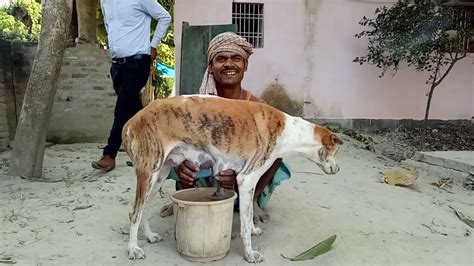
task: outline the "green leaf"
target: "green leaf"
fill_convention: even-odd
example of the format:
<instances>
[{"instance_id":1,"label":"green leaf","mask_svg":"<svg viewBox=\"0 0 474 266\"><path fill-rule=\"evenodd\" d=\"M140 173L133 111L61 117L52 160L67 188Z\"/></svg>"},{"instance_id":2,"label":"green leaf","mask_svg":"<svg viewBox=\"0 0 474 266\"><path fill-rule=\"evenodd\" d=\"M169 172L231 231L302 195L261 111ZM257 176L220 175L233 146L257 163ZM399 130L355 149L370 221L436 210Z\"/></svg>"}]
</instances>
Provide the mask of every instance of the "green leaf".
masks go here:
<instances>
[{"instance_id":1,"label":"green leaf","mask_svg":"<svg viewBox=\"0 0 474 266\"><path fill-rule=\"evenodd\" d=\"M331 249L332 244L334 243L336 239L336 235L334 235L319 243L313 247L296 256L293 258L289 258L281 254L282 257L288 259L292 261L301 261L313 259L318 256L323 254L327 252Z\"/></svg>"}]
</instances>

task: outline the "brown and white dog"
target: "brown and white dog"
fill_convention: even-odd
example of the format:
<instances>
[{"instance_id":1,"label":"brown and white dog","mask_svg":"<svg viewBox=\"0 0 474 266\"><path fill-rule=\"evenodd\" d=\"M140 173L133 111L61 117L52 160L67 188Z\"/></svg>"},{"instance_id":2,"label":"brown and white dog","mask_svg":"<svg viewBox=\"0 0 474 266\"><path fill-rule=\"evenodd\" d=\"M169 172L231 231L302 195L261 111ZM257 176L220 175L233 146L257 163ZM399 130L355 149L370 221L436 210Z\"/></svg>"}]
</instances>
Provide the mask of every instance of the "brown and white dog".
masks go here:
<instances>
[{"instance_id":1,"label":"brown and white dog","mask_svg":"<svg viewBox=\"0 0 474 266\"><path fill-rule=\"evenodd\" d=\"M152 102L127 122L122 133L124 146L135 167L137 179L136 196L133 210L130 216L131 221L128 248L129 259L144 258L144 251L137 245L137 233L143 214L143 231L149 242L154 243L161 239L159 235L150 230L146 208L152 197L154 185L161 186L172 167L180 164L186 159L194 162L198 165L209 161L213 162L213 173L218 173L223 170L230 169L236 171L239 194L241 233L245 250L245 260L249 262L261 262L265 259L260 253L252 249L251 235L260 235L263 231L253 224L253 204L254 191L258 180L270 167L277 158L293 153L302 153L315 163L327 174L336 174L340 169L334 157L343 141L325 127L318 126L299 118L288 115L268 105L256 102L227 99L214 96L190 95L169 98Z\"/></svg>"}]
</instances>

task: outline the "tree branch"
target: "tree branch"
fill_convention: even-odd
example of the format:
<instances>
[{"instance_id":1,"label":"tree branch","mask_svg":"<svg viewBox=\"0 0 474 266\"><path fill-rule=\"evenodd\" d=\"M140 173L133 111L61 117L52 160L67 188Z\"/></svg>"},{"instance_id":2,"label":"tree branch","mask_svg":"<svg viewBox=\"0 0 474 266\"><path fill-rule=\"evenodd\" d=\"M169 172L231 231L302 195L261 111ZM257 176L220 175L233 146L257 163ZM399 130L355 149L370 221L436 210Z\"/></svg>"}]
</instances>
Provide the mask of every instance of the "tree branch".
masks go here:
<instances>
[{"instance_id":1,"label":"tree branch","mask_svg":"<svg viewBox=\"0 0 474 266\"><path fill-rule=\"evenodd\" d=\"M442 56L441 54L438 58L438 63L437 61L435 73L433 77L433 81L432 84L433 84L435 88L436 86L436 80L441 69L441 61L443 57Z\"/></svg>"},{"instance_id":2,"label":"tree branch","mask_svg":"<svg viewBox=\"0 0 474 266\"><path fill-rule=\"evenodd\" d=\"M449 54L451 60L454 61L453 54L452 56L452 52L447 53Z\"/></svg>"},{"instance_id":3,"label":"tree branch","mask_svg":"<svg viewBox=\"0 0 474 266\"><path fill-rule=\"evenodd\" d=\"M462 55L462 56L458 58L456 52L456 55L455 60L452 61L448 68L438 81L434 80L434 83L435 87L439 85L444 79L451 70L452 69L456 62L464 58L467 55Z\"/></svg>"}]
</instances>

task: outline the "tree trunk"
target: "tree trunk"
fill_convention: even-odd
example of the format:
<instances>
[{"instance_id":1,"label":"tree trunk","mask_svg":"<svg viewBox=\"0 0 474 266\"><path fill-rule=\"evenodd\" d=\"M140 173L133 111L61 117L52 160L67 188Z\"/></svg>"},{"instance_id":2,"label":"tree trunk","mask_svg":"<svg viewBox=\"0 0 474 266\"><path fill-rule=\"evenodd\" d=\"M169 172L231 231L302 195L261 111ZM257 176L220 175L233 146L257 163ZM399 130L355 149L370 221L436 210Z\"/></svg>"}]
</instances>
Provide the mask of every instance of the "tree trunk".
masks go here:
<instances>
[{"instance_id":1,"label":"tree trunk","mask_svg":"<svg viewBox=\"0 0 474 266\"><path fill-rule=\"evenodd\" d=\"M96 20L96 11L98 3L97 0L80 0L76 2L77 13L78 21L78 34L79 42L92 43L96 43L96 27L97 29Z\"/></svg>"},{"instance_id":2,"label":"tree trunk","mask_svg":"<svg viewBox=\"0 0 474 266\"><path fill-rule=\"evenodd\" d=\"M41 23L42 29L35 58L26 90L22 107L16 131L13 149L11 156L9 173L12 175L17 175L29 178L38 178L42 177L42 173L44 150L49 120L56 91L56 87L62 63L66 42L68 29L71 21L71 14L72 0L47 0L42 2L42 19Z\"/></svg>"},{"instance_id":3,"label":"tree trunk","mask_svg":"<svg viewBox=\"0 0 474 266\"><path fill-rule=\"evenodd\" d=\"M437 81L437 79L440 74L440 62L438 62L437 69L432 82L428 96L428 99L425 112L425 116L424 120L425 126L427 123L429 118L429 114L431 102L434 91L434 90L437 86L441 84L441 83L450 72L456 63L460 60L466 57L466 53L460 57L457 56L457 53L456 55L452 60L450 64L446 70L441 76Z\"/></svg>"},{"instance_id":4,"label":"tree trunk","mask_svg":"<svg viewBox=\"0 0 474 266\"><path fill-rule=\"evenodd\" d=\"M432 97L435 89L437 85L434 81L431 85L430 90L428 96L427 104L426 107L424 121L426 125L427 123L429 118L429 114L431 103Z\"/></svg>"}]
</instances>

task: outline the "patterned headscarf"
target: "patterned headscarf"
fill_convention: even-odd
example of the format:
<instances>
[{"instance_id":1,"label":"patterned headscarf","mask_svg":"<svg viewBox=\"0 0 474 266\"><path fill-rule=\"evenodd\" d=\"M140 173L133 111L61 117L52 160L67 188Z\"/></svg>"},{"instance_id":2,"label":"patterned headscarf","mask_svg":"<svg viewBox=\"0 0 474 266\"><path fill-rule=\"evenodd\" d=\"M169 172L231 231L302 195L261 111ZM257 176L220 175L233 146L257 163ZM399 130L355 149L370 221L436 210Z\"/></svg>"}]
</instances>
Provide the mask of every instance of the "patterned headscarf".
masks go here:
<instances>
[{"instance_id":1,"label":"patterned headscarf","mask_svg":"<svg viewBox=\"0 0 474 266\"><path fill-rule=\"evenodd\" d=\"M211 41L209 45L208 52L208 67L205 72L199 92L201 94L210 94L217 95L217 91L215 82L213 74L208 72L209 66L216 55L221 52L234 52L240 55L247 61L249 57L253 52L252 51L253 46L244 38L233 32L226 32L218 35L214 37Z\"/></svg>"}]
</instances>

